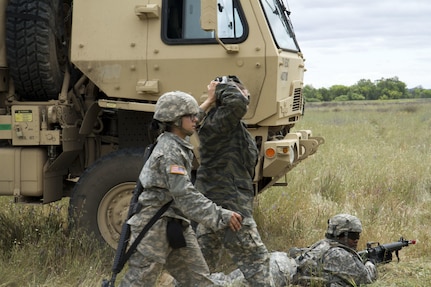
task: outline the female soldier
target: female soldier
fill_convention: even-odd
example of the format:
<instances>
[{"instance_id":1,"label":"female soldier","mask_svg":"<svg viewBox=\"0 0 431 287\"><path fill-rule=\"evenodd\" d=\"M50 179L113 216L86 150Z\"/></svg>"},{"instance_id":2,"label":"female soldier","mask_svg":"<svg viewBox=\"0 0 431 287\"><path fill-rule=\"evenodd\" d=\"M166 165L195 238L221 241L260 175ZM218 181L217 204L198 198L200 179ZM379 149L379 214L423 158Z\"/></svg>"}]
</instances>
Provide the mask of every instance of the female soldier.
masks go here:
<instances>
[{"instance_id":1,"label":"female soldier","mask_svg":"<svg viewBox=\"0 0 431 287\"><path fill-rule=\"evenodd\" d=\"M189 178L191 170L193 156L192 147L187 138L195 132L199 108L197 102L191 95L178 91L164 94L159 99L156 105L153 123L163 132L158 138L158 142L142 170L139 177L143 187L143 191L139 198L142 207L141 211L132 217L127 223L131 225L132 242L152 216L166 203L173 200L167 211L161 217L150 229L138 246L137 251L130 258L128 271L121 282L120 287L133 286L154 286L164 267L182 286L212 286L213 282L209 278L209 270L200 250L195 234L190 224L190 219L215 230L223 229L229 227L235 232L241 228L241 215L237 213L219 207L196 190Z\"/></svg>"}]
</instances>

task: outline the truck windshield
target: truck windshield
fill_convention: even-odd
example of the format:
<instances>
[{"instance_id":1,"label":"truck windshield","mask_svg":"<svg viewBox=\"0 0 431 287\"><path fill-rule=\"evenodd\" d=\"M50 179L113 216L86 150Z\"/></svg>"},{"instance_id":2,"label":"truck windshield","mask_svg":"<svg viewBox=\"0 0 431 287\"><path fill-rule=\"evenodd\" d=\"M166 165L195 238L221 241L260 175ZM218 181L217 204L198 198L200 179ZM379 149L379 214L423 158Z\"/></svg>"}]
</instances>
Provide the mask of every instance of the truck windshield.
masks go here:
<instances>
[{"instance_id":1,"label":"truck windshield","mask_svg":"<svg viewBox=\"0 0 431 287\"><path fill-rule=\"evenodd\" d=\"M286 2L288 0L261 0L261 3L264 9L265 14L273 35L275 41L277 45L280 49L287 50L300 51L299 45L296 40L292 25L289 15L290 15L290 11L288 11Z\"/></svg>"}]
</instances>

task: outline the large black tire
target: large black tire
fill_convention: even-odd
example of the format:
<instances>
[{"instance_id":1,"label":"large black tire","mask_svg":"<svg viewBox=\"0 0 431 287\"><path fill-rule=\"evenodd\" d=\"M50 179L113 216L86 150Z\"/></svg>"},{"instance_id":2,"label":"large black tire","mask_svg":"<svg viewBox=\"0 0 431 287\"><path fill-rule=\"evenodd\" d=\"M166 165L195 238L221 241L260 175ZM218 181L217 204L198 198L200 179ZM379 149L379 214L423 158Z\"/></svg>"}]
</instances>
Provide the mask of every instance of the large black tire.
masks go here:
<instances>
[{"instance_id":1,"label":"large black tire","mask_svg":"<svg viewBox=\"0 0 431 287\"><path fill-rule=\"evenodd\" d=\"M62 86L65 69L68 63L67 58L68 42L65 30L65 19L63 15L63 1L59 0L9 0L6 12L6 38L7 58L9 70L14 83L16 93L21 99L28 100L43 101L53 99L57 99Z\"/></svg>"},{"instance_id":2,"label":"large black tire","mask_svg":"<svg viewBox=\"0 0 431 287\"><path fill-rule=\"evenodd\" d=\"M98 160L89 168L84 172L75 186L70 200L69 211L69 215L72 227L83 228L89 233L93 233L102 242L104 241L114 248L116 248L120 235L122 225L127 216L133 190L143 165L144 149L125 149L112 153Z\"/></svg>"}]
</instances>

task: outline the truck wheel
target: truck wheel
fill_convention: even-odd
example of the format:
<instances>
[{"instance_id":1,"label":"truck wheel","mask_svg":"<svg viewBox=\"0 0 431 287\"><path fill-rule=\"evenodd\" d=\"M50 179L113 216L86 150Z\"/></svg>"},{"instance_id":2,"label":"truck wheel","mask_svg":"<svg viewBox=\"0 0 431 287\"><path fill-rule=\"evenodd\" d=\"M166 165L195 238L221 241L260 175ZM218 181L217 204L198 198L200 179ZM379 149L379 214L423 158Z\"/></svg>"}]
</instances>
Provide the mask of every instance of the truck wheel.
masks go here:
<instances>
[{"instance_id":1,"label":"truck wheel","mask_svg":"<svg viewBox=\"0 0 431 287\"><path fill-rule=\"evenodd\" d=\"M117 245L121 231L121 227L127 216L132 194L134 188L143 164L143 149L124 149L112 153L99 159L89 168L84 172L75 186L70 200L69 211L69 216L72 227L78 228L82 228L89 233L93 233L100 241L104 241L115 249Z\"/></svg>"},{"instance_id":2,"label":"truck wheel","mask_svg":"<svg viewBox=\"0 0 431 287\"><path fill-rule=\"evenodd\" d=\"M15 92L21 99L41 101L53 99L57 99L61 89L65 70L67 63L67 39L65 30L66 24L63 16L64 10L63 1L53 0L9 0L6 12L6 43L8 67L15 86Z\"/></svg>"}]
</instances>

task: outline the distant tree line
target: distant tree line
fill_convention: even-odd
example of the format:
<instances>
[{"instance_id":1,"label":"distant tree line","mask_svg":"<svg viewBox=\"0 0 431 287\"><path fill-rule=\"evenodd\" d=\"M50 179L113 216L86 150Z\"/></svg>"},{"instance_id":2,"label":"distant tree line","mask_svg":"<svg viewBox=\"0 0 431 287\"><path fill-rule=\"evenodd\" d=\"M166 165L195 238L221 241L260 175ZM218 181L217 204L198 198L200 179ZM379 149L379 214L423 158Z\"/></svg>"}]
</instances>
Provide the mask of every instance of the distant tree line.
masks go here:
<instances>
[{"instance_id":1,"label":"distant tree line","mask_svg":"<svg viewBox=\"0 0 431 287\"><path fill-rule=\"evenodd\" d=\"M374 81L362 79L352 86L334 85L328 88L319 88L317 89L310 85L306 85L303 89L303 95L307 102L338 101L363 100L379 100L402 99L431 98L431 89L425 89L420 86L408 90L406 84L398 79L398 77L394 77L392 78L384 79L384 78Z\"/></svg>"}]
</instances>

